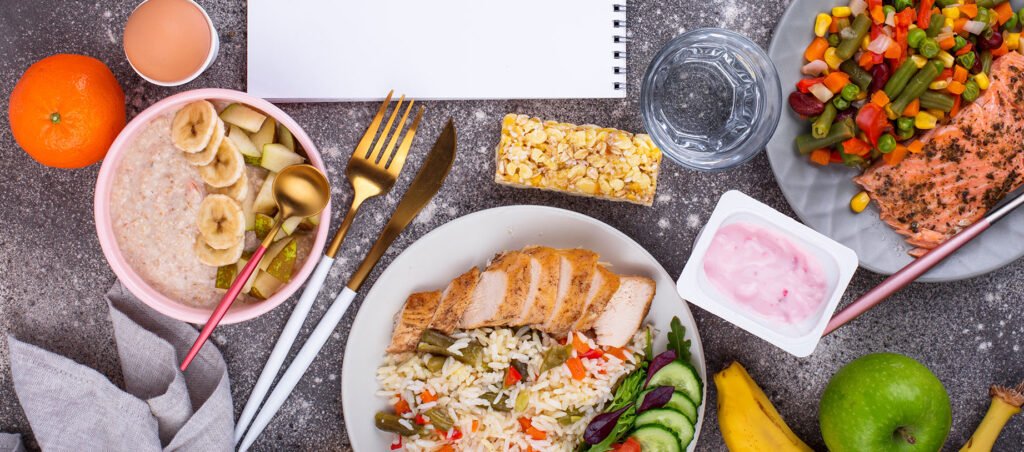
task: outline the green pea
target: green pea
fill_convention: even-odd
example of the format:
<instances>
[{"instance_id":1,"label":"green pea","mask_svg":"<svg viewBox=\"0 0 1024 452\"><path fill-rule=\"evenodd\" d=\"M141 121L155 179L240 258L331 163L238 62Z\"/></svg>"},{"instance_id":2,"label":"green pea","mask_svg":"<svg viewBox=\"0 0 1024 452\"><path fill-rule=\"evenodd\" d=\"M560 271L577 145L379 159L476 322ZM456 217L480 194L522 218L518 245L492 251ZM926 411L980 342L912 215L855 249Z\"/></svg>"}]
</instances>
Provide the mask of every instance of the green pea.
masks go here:
<instances>
[{"instance_id":1,"label":"green pea","mask_svg":"<svg viewBox=\"0 0 1024 452\"><path fill-rule=\"evenodd\" d=\"M963 100L971 102L977 99L980 94L980 87L974 79L969 79L965 84L965 89L962 95Z\"/></svg>"},{"instance_id":2,"label":"green pea","mask_svg":"<svg viewBox=\"0 0 1024 452\"><path fill-rule=\"evenodd\" d=\"M837 110L844 110L850 107L850 101L846 100L843 96L835 96L832 101L833 104Z\"/></svg>"},{"instance_id":3,"label":"green pea","mask_svg":"<svg viewBox=\"0 0 1024 452\"><path fill-rule=\"evenodd\" d=\"M834 47L838 46L841 41L838 33L832 33L827 37L827 41L830 47Z\"/></svg>"},{"instance_id":4,"label":"green pea","mask_svg":"<svg viewBox=\"0 0 1024 452\"><path fill-rule=\"evenodd\" d=\"M897 118L897 130L900 131L907 131L905 130L914 131L914 122L913 118L903 117Z\"/></svg>"},{"instance_id":5,"label":"green pea","mask_svg":"<svg viewBox=\"0 0 1024 452\"><path fill-rule=\"evenodd\" d=\"M955 44L954 46L951 50L954 52L958 51L968 44L968 42L966 39L959 35L955 35Z\"/></svg>"},{"instance_id":6,"label":"green pea","mask_svg":"<svg viewBox=\"0 0 1024 452\"><path fill-rule=\"evenodd\" d=\"M893 4L896 10L898 11L902 11L907 8L913 6L913 0L895 0Z\"/></svg>"},{"instance_id":7,"label":"green pea","mask_svg":"<svg viewBox=\"0 0 1024 452\"><path fill-rule=\"evenodd\" d=\"M923 40L927 38L927 34L925 30L918 28L916 28L909 31L907 37L907 41L909 46L916 49L920 46Z\"/></svg>"},{"instance_id":8,"label":"green pea","mask_svg":"<svg viewBox=\"0 0 1024 452\"><path fill-rule=\"evenodd\" d=\"M897 9L893 6L889 5L885 5L883 8L883 12L886 18L890 13L895 14L896 10Z\"/></svg>"},{"instance_id":9,"label":"green pea","mask_svg":"<svg viewBox=\"0 0 1024 452\"><path fill-rule=\"evenodd\" d=\"M925 37L920 43L918 50L921 55L926 58L933 58L938 55L941 49L939 45L935 39Z\"/></svg>"},{"instance_id":10,"label":"green pea","mask_svg":"<svg viewBox=\"0 0 1024 452\"><path fill-rule=\"evenodd\" d=\"M914 136L915 132L913 126L908 130L898 130L896 135L898 140L903 141L908 140ZM909 119L911 118L906 118Z\"/></svg>"},{"instance_id":11,"label":"green pea","mask_svg":"<svg viewBox=\"0 0 1024 452\"><path fill-rule=\"evenodd\" d=\"M860 93L860 89L858 85L852 83L848 83L842 88L841 93L841 97L847 101L852 102Z\"/></svg>"},{"instance_id":12,"label":"green pea","mask_svg":"<svg viewBox=\"0 0 1024 452\"><path fill-rule=\"evenodd\" d=\"M897 145L895 137L890 134L884 134L879 138L878 143L878 150L884 154L888 154L895 150Z\"/></svg>"},{"instance_id":13,"label":"green pea","mask_svg":"<svg viewBox=\"0 0 1024 452\"><path fill-rule=\"evenodd\" d=\"M974 51L970 51L966 53L957 57L956 60L960 65L967 69L973 68L976 59L976 55Z\"/></svg>"}]
</instances>

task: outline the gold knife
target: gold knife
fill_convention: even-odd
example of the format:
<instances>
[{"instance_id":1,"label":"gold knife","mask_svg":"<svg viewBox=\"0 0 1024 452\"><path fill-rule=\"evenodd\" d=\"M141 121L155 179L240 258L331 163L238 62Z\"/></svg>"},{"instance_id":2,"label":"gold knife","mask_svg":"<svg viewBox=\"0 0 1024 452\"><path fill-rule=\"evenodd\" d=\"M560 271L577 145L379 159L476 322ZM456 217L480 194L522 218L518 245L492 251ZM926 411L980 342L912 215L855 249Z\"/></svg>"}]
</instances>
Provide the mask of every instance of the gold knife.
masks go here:
<instances>
[{"instance_id":1,"label":"gold knife","mask_svg":"<svg viewBox=\"0 0 1024 452\"><path fill-rule=\"evenodd\" d=\"M454 161L456 152L456 134L453 122L449 120L410 186L400 201L385 228L345 287L325 314L268 397L260 412L256 415L238 450L243 451L248 449L278 411L326 342L356 296L359 289L376 264L395 239L440 189Z\"/></svg>"}]
</instances>

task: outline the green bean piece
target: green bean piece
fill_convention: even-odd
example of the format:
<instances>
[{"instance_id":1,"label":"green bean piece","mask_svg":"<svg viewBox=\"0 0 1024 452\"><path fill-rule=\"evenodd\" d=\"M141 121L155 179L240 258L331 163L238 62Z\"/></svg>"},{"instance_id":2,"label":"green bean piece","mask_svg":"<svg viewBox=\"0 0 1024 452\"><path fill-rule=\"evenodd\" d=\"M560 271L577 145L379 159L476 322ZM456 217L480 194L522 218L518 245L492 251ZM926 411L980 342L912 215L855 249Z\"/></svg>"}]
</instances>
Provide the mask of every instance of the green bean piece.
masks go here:
<instances>
[{"instance_id":1,"label":"green bean piece","mask_svg":"<svg viewBox=\"0 0 1024 452\"><path fill-rule=\"evenodd\" d=\"M545 352L542 361L540 369L540 373L542 373L562 365L570 358L572 346L568 344L566 345L557 345L552 347Z\"/></svg>"},{"instance_id":2,"label":"green bean piece","mask_svg":"<svg viewBox=\"0 0 1024 452\"><path fill-rule=\"evenodd\" d=\"M978 98L980 94L980 88L976 81L970 78L965 84L965 89L962 95L963 100L970 102L972 102Z\"/></svg>"},{"instance_id":3,"label":"green bean piece","mask_svg":"<svg viewBox=\"0 0 1024 452\"><path fill-rule=\"evenodd\" d=\"M812 137L820 139L828 135L834 120L838 112L836 107L831 103L826 103L823 113L816 119L812 125Z\"/></svg>"},{"instance_id":4,"label":"green bean piece","mask_svg":"<svg viewBox=\"0 0 1024 452\"><path fill-rule=\"evenodd\" d=\"M801 155L806 155L817 149L828 148L848 139L854 137L854 125L852 119L847 119L833 124L827 136L823 138L816 138L809 134L798 136L795 141L798 151Z\"/></svg>"},{"instance_id":5,"label":"green bean piece","mask_svg":"<svg viewBox=\"0 0 1024 452\"><path fill-rule=\"evenodd\" d=\"M870 18L866 14L862 13L857 16L853 22L850 29L843 34L850 37L844 37L839 45L836 49L836 54L840 59L845 60L850 59L856 52L859 48L864 38L867 34L872 23Z\"/></svg>"},{"instance_id":6,"label":"green bean piece","mask_svg":"<svg viewBox=\"0 0 1024 452\"><path fill-rule=\"evenodd\" d=\"M840 69L850 77L851 81L857 85L861 91L866 91L870 85L873 78L871 74L862 68L853 60L847 60L840 65Z\"/></svg>"},{"instance_id":7,"label":"green bean piece","mask_svg":"<svg viewBox=\"0 0 1024 452\"><path fill-rule=\"evenodd\" d=\"M1018 18L1018 22L1024 29L1024 9L1022 9L1017 14Z\"/></svg>"},{"instance_id":8,"label":"green bean piece","mask_svg":"<svg viewBox=\"0 0 1024 452\"><path fill-rule=\"evenodd\" d=\"M436 406L424 412L424 416L428 418L432 424L437 430L447 432L454 426L454 422L448 414L446 410Z\"/></svg>"},{"instance_id":9,"label":"green bean piece","mask_svg":"<svg viewBox=\"0 0 1024 452\"><path fill-rule=\"evenodd\" d=\"M986 75L990 73L993 57L992 53L988 50L983 50L980 55L981 61L981 69Z\"/></svg>"},{"instance_id":10,"label":"green bean piece","mask_svg":"<svg viewBox=\"0 0 1024 452\"><path fill-rule=\"evenodd\" d=\"M525 382L529 380L528 368L526 364L519 361L512 359L509 367L514 369L520 374L521 380Z\"/></svg>"},{"instance_id":11,"label":"green bean piece","mask_svg":"<svg viewBox=\"0 0 1024 452\"><path fill-rule=\"evenodd\" d=\"M908 31L907 40L909 46L915 49L919 48L919 47L922 42L927 36L926 31L919 28L912 29Z\"/></svg>"},{"instance_id":12,"label":"green bean piece","mask_svg":"<svg viewBox=\"0 0 1024 452\"><path fill-rule=\"evenodd\" d=\"M924 92L928 90L928 86L937 78L941 71L941 62L935 61L927 64L916 73L906 85L899 95L890 105L891 110L895 112L903 112L910 103L921 96Z\"/></svg>"},{"instance_id":13,"label":"green bean piece","mask_svg":"<svg viewBox=\"0 0 1024 452\"><path fill-rule=\"evenodd\" d=\"M522 412L526 410L528 406L530 393L528 390L524 389L519 392L516 398L514 408L516 412Z\"/></svg>"},{"instance_id":14,"label":"green bean piece","mask_svg":"<svg viewBox=\"0 0 1024 452\"><path fill-rule=\"evenodd\" d=\"M937 36L945 24L945 16L942 14L933 14L930 19L929 25L926 33L928 37L933 37Z\"/></svg>"},{"instance_id":15,"label":"green bean piece","mask_svg":"<svg viewBox=\"0 0 1024 452\"><path fill-rule=\"evenodd\" d=\"M909 7L913 7L913 0L895 0L893 4L897 11L900 12Z\"/></svg>"},{"instance_id":16,"label":"green bean piece","mask_svg":"<svg viewBox=\"0 0 1024 452\"><path fill-rule=\"evenodd\" d=\"M903 62L886 83L883 90L889 99L895 99L902 91L910 80L918 71L916 64L909 58Z\"/></svg>"},{"instance_id":17,"label":"green bean piece","mask_svg":"<svg viewBox=\"0 0 1024 452\"><path fill-rule=\"evenodd\" d=\"M477 343L471 343L466 347L460 350L460 354L453 353L447 349L424 342L420 342L417 346L417 351L423 353L429 353L435 355L451 357L465 364L473 366L478 366L481 364L483 352L482 346Z\"/></svg>"},{"instance_id":18,"label":"green bean piece","mask_svg":"<svg viewBox=\"0 0 1024 452\"><path fill-rule=\"evenodd\" d=\"M939 109L947 113L952 110L955 101L953 97L936 91L928 90L920 96L920 104L922 109Z\"/></svg>"},{"instance_id":19,"label":"green bean piece","mask_svg":"<svg viewBox=\"0 0 1024 452\"><path fill-rule=\"evenodd\" d=\"M420 342L426 343L433 346L444 348L448 348L455 344L456 339L450 337L439 331L431 329L426 329L421 333Z\"/></svg>"},{"instance_id":20,"label":"green bean piece","mask_svg":"<svg viewBox=\"0 0 1024 452\"><path fill-rule=\"evenodd\" d=\"M851 167L859 167L863 166L866 162L862 157L856 155L848 154L842 151L841 157L845 165Z\"/></svg>"},{"instance_id":21,"label":"green bean piece","mask_svg":"<svg viewBox=\"0 0 1024 452\"><path fill-rule=\"evenodd\" d=\"M954 36L955 45L951 50L955 52L960 50L968 44L968 41L963 37L958 34Z\"/></svg>"},{"instance_id":22,"label":"green bean piece","mask_svg":"<svg viewBox=\"0 0 1024 452\"><path fill-rule=\"evenodd\" d=\"M896 139L892 135L887 133L879 137L877 148L882 154L886 154L890 153L896 149L897 145Z\"/></svg>"},{"instance_id":23,"label":"green bean piece","mask_svg":"<svg viewBox=\"0 0 1024 452\"><path fill-rule=\"evenodd\" d=\"M432 372L436 373L442 370L447 358L443 356L432 355L428 357L426 363L426 367Z\"/></svg>"},{"instance_id":24,"label":"green bean piece","mask_svg":"<svg viewBox=\"0 0 1024 452\"><path fill-rule=\"evenodd\" d=\"M955 58L957 62L963 67L968 69L973 68L976 60L976 55L974 51L970 51L966 53Z\"/></svg>"},{"instance_id":25,"label":"green bean piece","mask_svg":"<svg viewBox=\"0 0 1024 452\"><path fill-rule=\"evenodd\" d=\"M985 30L990 29L991 24L993 16L994 16L989 9L983 7L979 4L978 12L976 16L973 20L980 22L982 22L986 24Z\"/></svg>"},{"instance_id":26,"label":"green bean piece","mask_svg":"<svg viewBox=\"0 0 1024 452\"><path fill-rule=\"evenodd\" d=\"M847 17L842 17L844 18L840 18L836 19L837 29L841 31L846 28L850 27L851 23L849 18Z\"/></svg>"},{"instance_id":27,"label":"green bean piece","mask_svg":"<svg viewBox=\"0 0 1024 452\"><path fill-rule=\"evenodd\" d=\"M378 412L375 416L375 426L380 430L398 434L402 436L411 436L421 432L419 427L405 419L405 421L413 425L413 428L408 427L402 422L404 419L396 415L384 412Z\"/></svg>"},{"instance_id":28,"label":"green bean piece","mask_svg":"<svg viewBox=\"0 0 1024 452\"><path fill-rule=\"evenodd\" d=\"M850 107L851 102L840 96L835 96L832 100L832 104L836 109L841 111L846 109Z\"/></svg>"},{"instance_id":29,"label":"green bean piece","mask_svg":"<svg viewBox=\"0 0 1024 452\"><path fill-rule=\"evenodd\" d=\"M840 38L838 33L832 33L827 36L827 41L830 47L836 47L840 42Z\"/></svg>"},{"instance_id":30,"label":"green bean piece","mask_svg":"<svg viewBox=\"0 0 1024 452\"><path fill-rule=\"evenodd\" d=\"M918 49L919 53L926 58L933 58L938 55L941 50L940 46L935 39L930 38L926 37L920 42Z\"/></svg>"},{"instance_id":31,"label":"green bean piece","mask_svg":"<svg viewBox=\"0 0 1024 452\"><path fill-rule=\"evenodd\" d=\"M897 119L897 131L909 131L913 132L914 128L914 119L907 117L901 117Z\"/></svg>"},{"instance_id":32,"label":"green bean piece","mask_svg":"<svg viewBox=\"0 0 1024 452\"><path fill-rule=\"evenodd\" d=\"M486 392L479 396L480 399L487 401L491 408L496 411L505 412L511 411L512 408L508 405L509 398L502 393Z\"/></svg>"},{"instance_id":33,"label":"green bean piece","mask_svg":"<svg viewBox=\"0 0 1024 452\"><path fill-rule=\"evenodd\" d=\"M843 88L840 94L842 98L846 100L851 102L855 100L858 95L860 94L861 90L857 84L851 83L847 83Z\"/></svg>"},{"instance_id":34,"label":"green bean piece","mask_svg":"<svg viewBox=\"0 0 1024 452\"><path fill-rule=\"evenodd\" d=\"M979 0L976 2L980 7L989 8L993 8L999 4L1004 3L1009 0Z\"/></svg>"},{"instance_id":35,"label":"green bean piece","mask_svg":"<svg viewBox=\"0 0 1024 452\"><path fill-rule=\"evenodd\" d=\"M1004 31L1012 32L1016 32L1018 27L1019 20L1018 16L1015 14L1010 16L1010 18L1004 23L1002 27Z\"/></svg>"},{"instance_id":36,"label":"green bean piece","mask_svg":"<svg viewBox=\"0 0 1024 452\"><path fill-rule=\"evenodd\" d=\"M943 8L946 7L959 4L959 0L936 0L936 4Z\"/></svg>"}]
</instances>

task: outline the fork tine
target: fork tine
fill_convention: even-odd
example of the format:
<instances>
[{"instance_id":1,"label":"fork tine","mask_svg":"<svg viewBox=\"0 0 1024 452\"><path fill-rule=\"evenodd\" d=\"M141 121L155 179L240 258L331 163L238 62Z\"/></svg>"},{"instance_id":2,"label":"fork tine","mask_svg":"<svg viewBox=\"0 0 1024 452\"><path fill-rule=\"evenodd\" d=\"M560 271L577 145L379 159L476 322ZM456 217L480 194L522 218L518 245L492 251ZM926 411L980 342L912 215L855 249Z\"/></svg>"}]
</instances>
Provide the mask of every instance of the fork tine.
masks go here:
<instances>
[{"instance_id":1,"label":"fork tine","mask_svg":"<svg viewBox=\"0 0 1024 452\"><path fill-rule=\"evenodd\" d=\"M416 101L411 99L407 105L404 113L396 128L395 133L391 135L386 148L381 155L381 160L380 164L386 168L388 163L392 158L394 149L399 137L402 133L408 117Z\"/></svg>"},{"instance_id":2,"label":"fork tine","mask_svg":"<svg viewBox=\"0 0 1024 452\"><path fill-rule=\"evenodd\" d=\"M382 103L368 128L359 142L353 153L353 157L366 158L366 154L376 135L384 114L393 94L393 90L391 90Z\"/></svg>"},{"instance_id":3,"label":"fork tine","mask_svg":"<svg viewBox=\"0 0 1024 452\"><path fill-rule=\"evenodd\" d=\"M424 112L424 108L420 107L410 127L404 137L390 164L387 168L389 173L396 176L401 170L406 160L407 155L414 137L416 133L418 125Z\"/></svg>"},{"instance_id":4,"label":"fork tine","mask_svg":"<svg viewBox=\"0 0 1024 452\"><path fill-rule=\"evenodd\" d=\"M370 162L377 164L381 156L380 152L391 131L392 127L404 101L405 97L403 94L398 101L385 126L382 130L371 152L367 157ZM397 133L401 128L401 123L399 126L395 133Z\"/></svg>"}]
</instances>

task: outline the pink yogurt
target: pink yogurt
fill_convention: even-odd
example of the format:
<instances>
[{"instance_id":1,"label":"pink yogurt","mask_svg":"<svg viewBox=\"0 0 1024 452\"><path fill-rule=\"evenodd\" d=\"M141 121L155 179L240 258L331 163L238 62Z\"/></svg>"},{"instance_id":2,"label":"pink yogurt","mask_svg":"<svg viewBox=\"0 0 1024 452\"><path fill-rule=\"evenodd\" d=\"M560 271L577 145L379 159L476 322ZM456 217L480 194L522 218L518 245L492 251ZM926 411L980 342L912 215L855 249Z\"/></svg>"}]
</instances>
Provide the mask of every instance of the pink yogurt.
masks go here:
<instances>
[{"instance_id":1,"label":"pink yogurt","mask_svg":"<svg viewBox=\"0 0 1024 452\"><path fill-rule=\"evenodd\" d=\"M703 268L708 281L720 292L734 302L771 319L791 324L800 322L817 312L826 300L828 285L824 271L816 258L805 251L802 247L775 231L756 225L738 222L724 226L717 231L704 257Z\"/></svg>"}]
</instances>

